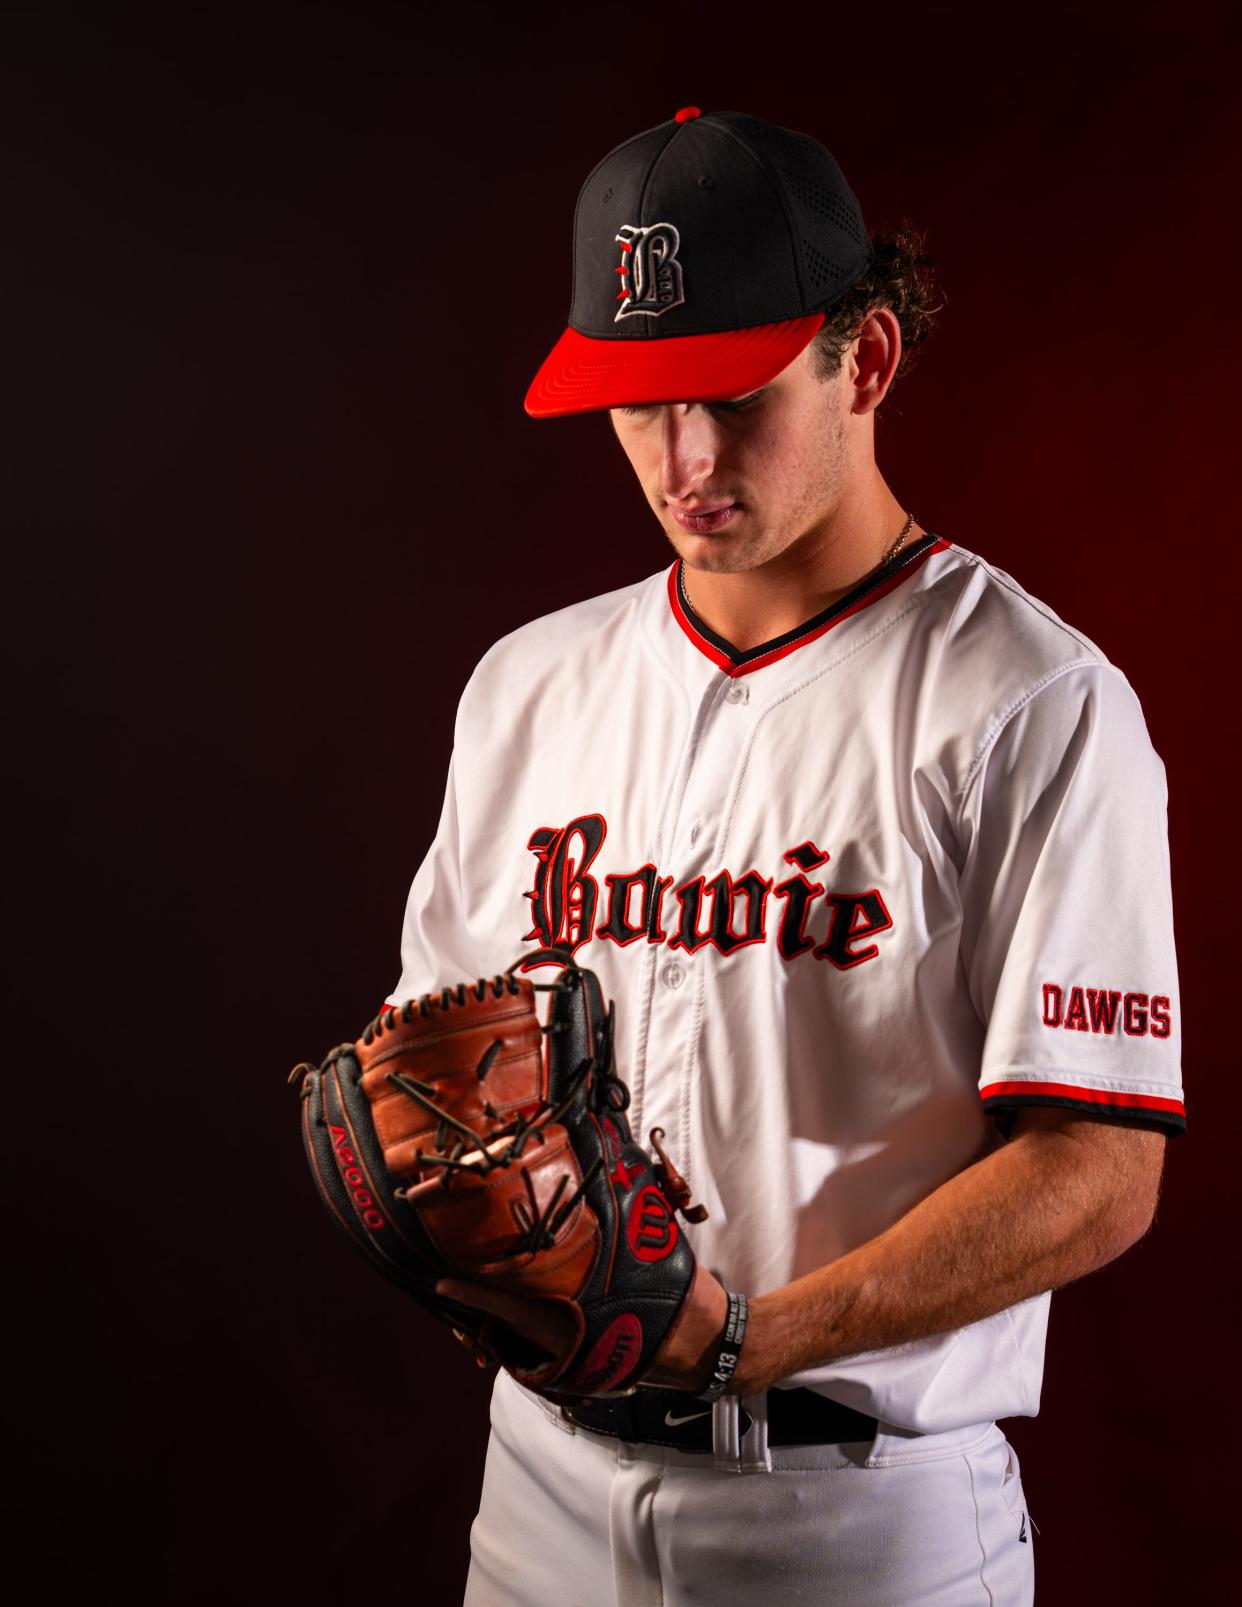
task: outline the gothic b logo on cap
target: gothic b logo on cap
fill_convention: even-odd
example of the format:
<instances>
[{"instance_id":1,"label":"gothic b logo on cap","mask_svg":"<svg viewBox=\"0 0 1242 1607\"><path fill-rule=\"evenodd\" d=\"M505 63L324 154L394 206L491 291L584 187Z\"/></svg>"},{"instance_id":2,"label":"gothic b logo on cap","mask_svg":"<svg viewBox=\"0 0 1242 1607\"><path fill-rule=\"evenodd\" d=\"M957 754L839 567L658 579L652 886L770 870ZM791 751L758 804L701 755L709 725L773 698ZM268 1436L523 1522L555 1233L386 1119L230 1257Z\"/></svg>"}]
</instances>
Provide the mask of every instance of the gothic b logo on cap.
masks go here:
<instances>
[{"instance_id":1,"label":"gothic b logo on cap","mask_svg":"<svg viewBox=\"0 0 1242 1607\"><path fill-rule=\"evenodd\" d=\"M677 257L680 242L677 228L666 221L647 226L624 225L615 237L621 248L623 264L615 270L621 275L621 288L617 298L620 303L614 321L633 315L657 316L684 302L682 267Z\"/></svg>"}]
</instances>

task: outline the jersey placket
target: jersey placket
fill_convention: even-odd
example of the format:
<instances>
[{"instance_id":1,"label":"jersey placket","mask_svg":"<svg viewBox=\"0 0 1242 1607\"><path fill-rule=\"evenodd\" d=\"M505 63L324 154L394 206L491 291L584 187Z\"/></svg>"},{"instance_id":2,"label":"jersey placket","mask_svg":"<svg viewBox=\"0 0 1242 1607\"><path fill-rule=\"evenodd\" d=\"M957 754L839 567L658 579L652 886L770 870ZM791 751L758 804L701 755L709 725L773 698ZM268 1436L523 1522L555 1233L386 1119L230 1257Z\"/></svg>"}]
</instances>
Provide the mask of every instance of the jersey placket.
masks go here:
<instances>
[{"instance_id":1,"label":"jersey placket","mask_svg":"<svg viewBox=\"0 0 1242 1607\"><path fill-rule=\"evenodd\" d=\"M714 674L701 696L694 739L687 743L669 790L669 810L662 825L656 862L669 867L674 879L659 908L662 937L654 948L654 964L649 978L648 1027L639 1124L641 1132L663 1127L670 1152L692 1180L694 1161L690 1120L693 1080L698 1065L706 966L717 953L711 934L712 896L703 886L720 871L720 838L737 768L752 734L754 719L752 677L741 678Z\"/></svg>"}]
</instances>

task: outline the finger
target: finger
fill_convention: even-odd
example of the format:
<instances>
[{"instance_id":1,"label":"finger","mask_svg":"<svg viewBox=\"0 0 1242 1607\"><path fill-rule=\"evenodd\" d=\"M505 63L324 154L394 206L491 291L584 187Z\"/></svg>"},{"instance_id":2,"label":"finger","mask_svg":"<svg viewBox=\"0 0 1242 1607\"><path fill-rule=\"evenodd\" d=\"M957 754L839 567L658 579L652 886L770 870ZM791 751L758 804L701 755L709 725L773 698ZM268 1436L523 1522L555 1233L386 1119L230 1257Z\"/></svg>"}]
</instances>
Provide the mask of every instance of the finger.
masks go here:
<instances>
[{"instance_id":1,"label":"finger","mask_svg":"<svg viewBox=\"0 0 1242 1607\"><path fill-rule=\"evenodd\" d=\"M507 1293L471 1283L444 1278L436 1283L436 1294L487 1313L520 1327L523 1319L529 1320L535 1303Z\"/></svg>"},{"instance_id":2,"label":"finger","mask_svg":"<svg viewBox=\"0 0 1242 1607\"><path fill-rule=\"evenodd\" d=\"M525 1298L478 1285L445 1278L436 1284L437 1293L490 1315L554 1355L560 1354L573 1344L575 1336L574 1320L562 1307L552 1301Z\"/></svg>"}]
</instances>

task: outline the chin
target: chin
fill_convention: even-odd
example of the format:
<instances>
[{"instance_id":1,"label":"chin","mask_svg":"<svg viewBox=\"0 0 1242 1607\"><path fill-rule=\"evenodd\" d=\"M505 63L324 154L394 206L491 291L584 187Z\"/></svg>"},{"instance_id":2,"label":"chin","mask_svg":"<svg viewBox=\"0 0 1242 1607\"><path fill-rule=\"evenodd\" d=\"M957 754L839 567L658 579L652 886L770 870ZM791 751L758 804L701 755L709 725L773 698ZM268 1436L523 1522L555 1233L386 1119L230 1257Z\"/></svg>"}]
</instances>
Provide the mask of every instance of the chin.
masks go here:
<instances>
[{"instance_id":1,"label":"chin","mask_svg":"<svg viewBox=\"0 0 1242 1607\"><path fill-rule=\"evenodd\" d=\"M676 525L673 530L666 530L670 543L689 569L718 574L742 573L759 567L765 562L768 555L754 538L746 540L740 532L723 532L717 535L690 535Z\"/></svg>"}]
</instances>

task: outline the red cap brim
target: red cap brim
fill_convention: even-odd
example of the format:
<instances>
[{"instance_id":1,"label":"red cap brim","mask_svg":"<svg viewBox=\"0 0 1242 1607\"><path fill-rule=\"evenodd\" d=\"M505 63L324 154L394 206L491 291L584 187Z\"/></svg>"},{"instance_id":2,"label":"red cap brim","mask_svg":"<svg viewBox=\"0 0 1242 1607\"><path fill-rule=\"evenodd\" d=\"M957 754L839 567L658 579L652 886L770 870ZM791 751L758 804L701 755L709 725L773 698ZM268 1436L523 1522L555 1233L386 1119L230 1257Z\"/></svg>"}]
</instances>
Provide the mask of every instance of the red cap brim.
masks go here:
<instances>
[{"instance_id":1,"label":"red cap brim","mask_svg":"<svg viewBox=\"0 0 1242 1607\"><path fill-rule=\"evenodd\" d=\"M686 401L720 401L743 395L768 383L799 355L823 324L823 312L796 319L720 333L647 339L594 340L568 327L534 377L524 402L527 413L537 418L596 411L619 406Z\"/></svg>"}]
</instances>

